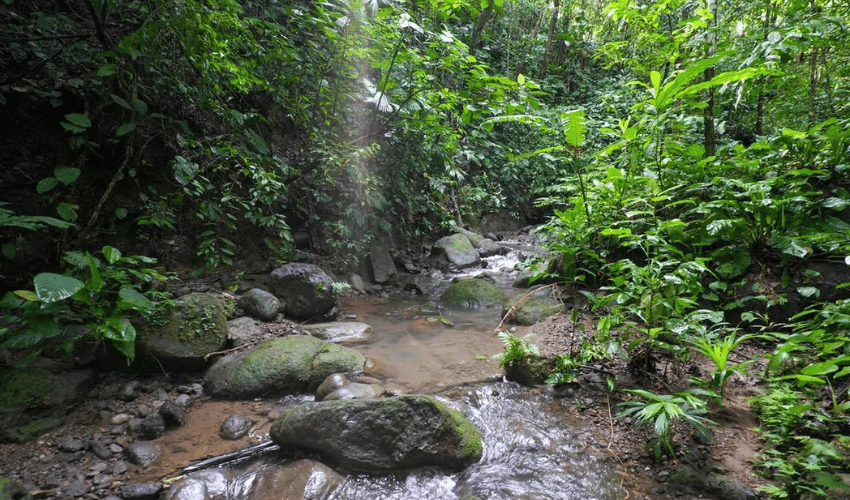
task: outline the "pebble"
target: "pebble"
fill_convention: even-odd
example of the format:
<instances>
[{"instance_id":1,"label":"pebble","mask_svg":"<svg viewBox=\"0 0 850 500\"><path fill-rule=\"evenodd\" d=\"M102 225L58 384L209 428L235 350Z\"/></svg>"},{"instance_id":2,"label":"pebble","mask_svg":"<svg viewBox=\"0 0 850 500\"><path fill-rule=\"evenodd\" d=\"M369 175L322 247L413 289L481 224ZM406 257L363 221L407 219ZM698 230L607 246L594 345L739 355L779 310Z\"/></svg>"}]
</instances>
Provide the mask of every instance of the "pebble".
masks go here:
<instances>
[{"instance_id":1,"label":"pebble","mask_svg":"<svg viewBox=\"0 0 850 500\"><path fill-rule=\"evenodd\" d=\"M127 423L131 419L130 415L125 413L121 413L111 417L109 420L110 423L114 425L119 425Z\"/></svg>"},{"instance_id":2,"label":"pebble","mask_svg":"<svg viewBox=\"0 0 850 500\"><path fill-rule=\"evenodd\" d=\"M183 407L188 406L191 401L191 396L188 394L180 394L174 398L174 403L178 406Z\"/></svg>"}]
</instances>

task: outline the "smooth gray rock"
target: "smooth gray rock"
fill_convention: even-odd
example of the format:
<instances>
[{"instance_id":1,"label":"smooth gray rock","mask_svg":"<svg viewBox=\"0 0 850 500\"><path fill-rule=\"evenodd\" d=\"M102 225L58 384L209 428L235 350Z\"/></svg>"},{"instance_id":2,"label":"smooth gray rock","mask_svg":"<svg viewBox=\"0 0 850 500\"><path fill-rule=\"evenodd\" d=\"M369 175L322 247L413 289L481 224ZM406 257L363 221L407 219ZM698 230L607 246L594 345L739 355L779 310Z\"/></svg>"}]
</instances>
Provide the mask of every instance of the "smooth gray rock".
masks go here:
<instances>
[{"instance_id":1,"label":"smooth gray rock","mask_svg":"<svg viewBox=\"0 0 850 500\"><path fill-rule=\"evenodd\" d=\"M227 398L242 398L266 395L279 395L314 391L328 375L335 373L361 373L365 363L364 356L354 350L304 335L269 338L246 351L231 354L219 359L210 367L205 376L205 390L213 396Z\"/></svg>"},{"instance_id":2,"label":"smooth gray rock","mask_svg":"<svg viewBox=\"0 0 850 500\"><path fill-rule=\"evenodd\" d=\"M273 293L284 300L286 314L292 318L306 320L325 317L331 314L337 305L337 300L333 293L333 280L319 267L311 264L299 263L289 263L271 272L269 285Z\"/></svg>"},{"instance_id":3,"label":"smooth gray rock","mask_svg":"<svg viewBox=\"0 0 850 500\"><path fill-rule=\"evenodd\" d=\"M374 282L378 284L385 284L391 282L397 275L397 270L391 254L386 245L380 242L373 242L370 248L369 260L371 267Z\"/></svg>"},{"instance_id":4,"label":"smooth gray rock","mask_svg":"<svg viewBox=\"0 0 850 500\"><path fill-rule=\"evenodd\" d=\"M234 319L228 322L228 337L232 342L235 347L250 343L260 338L262 334L258 321L250 317L246 316Z\"/></svg>"},{"instance_id":5,"label":"smooth gray rock","mask_svg":"<svg viewBox=\"0 0 850 500\"><path fill-rule=\"evenodd\" d=\"M355 273L350 273L348 276L347 281L353 290L359 293L366 293L366 286L362 278L359 274Z\"/></svg>"},{"instance_id":6,"label":"smooth gray rock","mask_svg":"<svg viewBox=\"0 0 850 500\"><path fill-rule=\"evenodd\" d=\"M173 483L171 487L162 495L162 500L228 500L228 486L231 480L232 474L226 469L216 468L192 473Z\"/></svg>"},{"instance_id":7,"label":"smooth gray rock","mask_svg":"<svg viewBox=\"0 0 850 500\"><path fill-rule=\"evenodd\" d=\"M250 430L253 423L251 419L246 416L239 414L235 414L228 417L221 425L219 429L219 434L223 439L232 440L236 440L245 436Z\"/></svg>"},{"instance_id":8,"label":"smooth gray rock","mask_svg":"<svg viewBox=\"0 0 850 500\"><path fill-rule=\"evenodd\" d=\"M478 461L482 453L482 444L479 432L473 424L462 415L431 396L412 395L377 399L340 400L303 403L287 409L273 423L270 433L272 440L283 448L298 447L318 451L345 468L368 471L398 471L429 465L442 466L458 470Z\"/></svg>"},{"instance_id":9,"label":"smooth gray rock","mask_svg":"<svg viewBox=\"0 0 850 500\"><path fill-rule=\"evenodd\" d=\"M431 255L429 257L429 261L438 268L445 268L452 264L460 269L476 266L479 266L481 261L480 254L473 246L466 235L458 233L438 239L432 247Z\"/></svg>"},{"instance_id":10,"label":"smooth gray rock","mask_svg":"<svg viewBox=\"0 0 850 500\"><path fill-rule=\"evenodd\" d=\"M326 341L333 342L355 341L368 339L372 330L368 324L357 322L333 322L329 323L322 323L303 325L301 328L304 333Z\"/></svg>"},{"instance_id":11,"label":"smooth gray rock","mask_svg":"<svg viewBox=\"0 0 850 500\"><path fill-rule=\"evenodd\" d=\"M288 499L323 500L330 498L332 494L344 481L343 477L322 463L311 460L304 459L276 468L266 468L258 474L248 500Z\"/></svg>"},{"instance_id":12,"label":"smooth gray rock","mask_svg":"<svg viewBox=\"0 0 850 500\"><path fill-rule=\"evenodd\" d=\"M237 305L240 307L250 316L267 322L273 321L282 309L282 305L279 299L271 293L257 288L248 291L238 298Z\"/></svg>"},{"instance_id":13,"label":"smooth gray rock","mask_svg":"<svg viewBox=\"0 0 850 500\"><path fill-rule=\"evenodd\" d=\"M372 399L381 397L385 391L381 385L352 382L346 386L337 389L326 396L322 400L328 401L335 400L343 400L363 398L366 399Z\"/></svg>"},{"instance_id":14,"label":"smooth gray rock","mask_svg":"<svg viewBox=\"0 0 850 500\"><path fill-rule=\"evenodd\" d=\"M125 452L128 460L132 463L144 469L154 462L160 455L161 451L161 446L157 443L153 441L136 441L129 446Z\"/></svg>"},{"instance_id":15,"label":"smooth gray rock","mask_svg":"<svg viewBox=\"0 0 850 500\"><path fill-rule=\"evenodd\" d=\"M143 420L137 434L138 438L142 440L153 440L158 438L164 434L166 430L166 425L165 418L157 412L156 413L152 413L146 416Z\"/></svg>"},{"instance_id":16,"label":"smooth gray rock","mask_svg":"<svg viewBox=\"0 0 850 500\"><path fill-rule=\"evenodd\" d=\"M321 401L331 393L350 384L351 382L346 376L345 374L338 373L334 373L325 378L325 379L319 386L314 393L316 401Z\"/></svg>"}]
</instances>

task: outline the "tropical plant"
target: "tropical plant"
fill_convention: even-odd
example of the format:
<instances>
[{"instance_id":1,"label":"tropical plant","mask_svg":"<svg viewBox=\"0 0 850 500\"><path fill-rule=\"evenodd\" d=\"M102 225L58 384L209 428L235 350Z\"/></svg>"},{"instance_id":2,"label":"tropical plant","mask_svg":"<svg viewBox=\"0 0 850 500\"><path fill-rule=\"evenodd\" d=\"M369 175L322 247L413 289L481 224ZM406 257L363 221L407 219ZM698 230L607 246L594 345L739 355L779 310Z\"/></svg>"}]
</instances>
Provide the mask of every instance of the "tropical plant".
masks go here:
<instances>
[{"instance_id":1,"label":"tropical plant","mask_svg":"<svg viewBox=\"0 0 850 500\"><path fill-rule=\"evenodd\" d=\"M528 356L539 356L540 354L538 347L530 342L532 334L519 338L508 332L502 331L497 334L504 344L504 352L494 355L494 359L499 359L501 368L515 363L520 362Z\"/></svg>"},{"instance_id":2,"label":"tropical plant","mask_svg":"<svg viewBox=\"0 0 850 500\"><path fill-rule=\"evenodd\" d=\"M155 299L165 295L150 288L168 278L152 267L156 260L142 256L123 256L117 248L105 246L101 252L105 262L88 253L66 252L65 259L70 266L65 275L50 273L40 273L33 278L34 291L22 290L7 293L0 302L0 308L6 311L4 318L7 325L0 328L0 347L29 352L19 363L24 364L33 361L45 348L54 347L69 353L81 338L72 325L83 325L88 329L90 337L96 341L108 340L131 362L135 354L135 329L131 322L134 315L151 313L155 307Z\"/></svg>"},{"instance_id":3,"label":"tropical plant","mask_svg":"<svg viewBox=\"0 0 850 500\"><path fill-rule=\"evenodd\" d=\"M626 409L618 414L618 418L633 417L637 426L652 425L652 436L647 442L647 451L651 452L653 457L659 461L666 455L673 457L676 455L673 443L673 424L680 420L690 425L706 441L710 441L712 436L709 426L717 424L704 416L707 412L706 403L703 397L712 396L710 392L698 389L691 389L670 395L658 395L645 390L635 389L625 391L642 399L627 401L619 404Z\"/></svg>"},{"instance_id":4,"label":"tropical plant","mask_svg":"<svg viewBox=\"0 0 850 500\"><path fill-rule=\"evenodd\" d=\"M742 369L756 360L750 359L733 365L729 365L729 355L742 343L756 335L745 335L738 337L734 328L730 333L721 339L717 339L717 335L709 335L705 334L690 338L688 342L701 354L707 357L714 365L711 374L710 379L706 381L694 380L701 385L705 385L711 389L717 391L722 401L726 384L732 376L743 371Z\"/></svg>"}]
</instances>

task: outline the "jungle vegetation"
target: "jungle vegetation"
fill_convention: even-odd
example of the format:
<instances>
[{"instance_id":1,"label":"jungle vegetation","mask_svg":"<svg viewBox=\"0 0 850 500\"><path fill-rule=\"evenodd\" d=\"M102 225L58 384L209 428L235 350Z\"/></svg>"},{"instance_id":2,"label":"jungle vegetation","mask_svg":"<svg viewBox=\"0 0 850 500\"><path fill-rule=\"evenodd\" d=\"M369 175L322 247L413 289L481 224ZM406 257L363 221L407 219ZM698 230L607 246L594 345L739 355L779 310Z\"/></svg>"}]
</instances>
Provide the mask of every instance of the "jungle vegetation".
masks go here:
<instances>
[{"instance_id":1,"label":"jungle vegetation","mask_svg":"<svg viewBox=\"0 0 850 500\"><path fill-rule=\"evenodd\" d=\"M132 315L148 312L161 296L162 264L187 263L212 270L237 266L246 251L261 251L282 263L299 258L301 233L340 270L355 265L373 239L389 236L412 243L500 211L535 223L553 259L545 274L590 299L599 317L595 343L562 355L552 382L565 380L584 363L609 356L626 356L636 368L650 373L656 356L706 355L717 365L710 377L675 395L636 390L622 412L654 427L649 447L660 460L673 453L668 426L678 418L707 433L707 407L722 403L725 383L746 366L729 364L729 354L745 342L760 341L770 349L766 392L753 402L768 449L761 462L766 473L782 479L769 493L781 499L820 496L840 487L850 459L850 293L850 33L848 0L609 0L409 0L0 0L0 273L6 281L0 347L34 353L57 338L65 348L73 342L56 318L74 314L132 358Z\"/></svg>"}]
</instances>

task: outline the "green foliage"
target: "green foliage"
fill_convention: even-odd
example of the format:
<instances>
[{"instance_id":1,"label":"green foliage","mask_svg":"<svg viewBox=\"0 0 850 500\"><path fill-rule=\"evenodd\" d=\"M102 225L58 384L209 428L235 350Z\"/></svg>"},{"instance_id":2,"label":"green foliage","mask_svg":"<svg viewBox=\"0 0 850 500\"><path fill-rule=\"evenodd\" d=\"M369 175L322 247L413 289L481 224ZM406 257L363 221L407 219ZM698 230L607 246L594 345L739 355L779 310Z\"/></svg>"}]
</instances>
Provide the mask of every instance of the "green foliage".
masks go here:
<instances>
[{"instance_id":1,"label":"green foliage","mask_svg":"<svg viewBox=\"0 0 850 500\"><path fill-rule=\"evenodd\" d=\"M536 356L540 355L538 347L530 343L530 339L534 334L529 334L522 338L516 337L509 332L502 331L497 334L504 344L504 351L494 356L494 359L499 359L501 368L521 361L528 356L532 355Z\"/></svg>"},{"instance_id":2,"label":"green foliage","mask_svg":"<svg viewBox=\"0 0 850 500\"><path fill-rule=\"evenodd\" d=\"M149 288L165 281L167 277L152 267L156 260L142 256L123 256L117 248L107 246L102 249L103 262L89 253L67 252L64 257L69 267L67 274L41 273L33 278L34 291L22 290L7 293L0 302L0 306L5 312L4 319L8 324L0 330L0 344L3 348L29 351L23 362L30 362L45 348L58 348L69 354L77 341L81 340L72 325L81 324L88 328L94 340L108 339L131 362L134 356L135 329L130 321L136 314L148 314L154 310L157 298L164 295Z\"/></svg>"},{"instance_id":3,"label":"green foliage","mask_svg":"<svg viewBox=\"0 0 850 500\"><path fill-rule=\"evenodd\" d=\"M707 357L714 365L710 379L703 383L711 389L717 391L722 399L727 381L736 373L740 373L744 367L754 361L752 359L732 365L729 364L729 356L741 343L755 336L745 335L737 338L737 332L733 330L720 340L716 335L701 335L688 340L699 353Z\"/></svg>"},{"instance_id":4,"label":"green foliage","mask_svg":"<svg viewBox=\"0 0 850 500\"><path fill-rule=\"evenodd\" d=\"M702 398L713 394L702 390L693 389L676 393L672 395L657 395L648 391L638 389L626 391L642 399L623 402L619 405L626 408L618 414L618 418L633 417L637 426L652 425L652 436L647 443L647 449L657 461L661 461L666 454L674 458L676 454L673 444L673 424L680 420L686 423L699 433L705 441L711 441L711 432L708 426L717 424L704 416L707 412L706 403Z\"/></svg>"}]
</instances>

